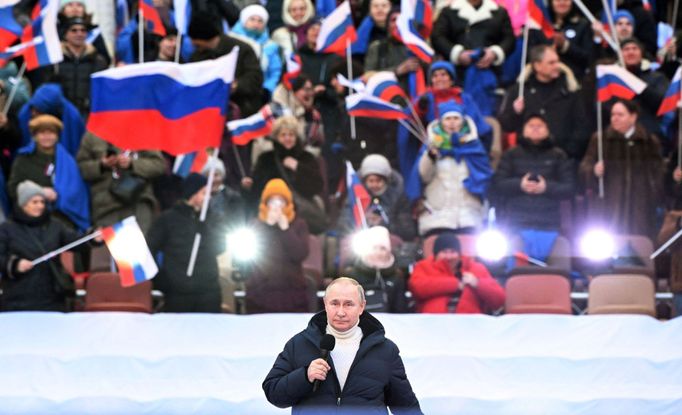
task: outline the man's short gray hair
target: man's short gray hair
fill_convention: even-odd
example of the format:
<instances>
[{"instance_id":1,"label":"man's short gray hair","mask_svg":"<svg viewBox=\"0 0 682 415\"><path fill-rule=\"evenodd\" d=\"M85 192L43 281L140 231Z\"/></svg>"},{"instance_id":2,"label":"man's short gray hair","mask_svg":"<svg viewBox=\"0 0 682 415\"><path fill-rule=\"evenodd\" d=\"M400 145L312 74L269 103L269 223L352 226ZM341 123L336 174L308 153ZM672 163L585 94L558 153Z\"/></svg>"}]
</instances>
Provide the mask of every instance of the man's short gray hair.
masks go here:
<instances>
[{"instance_id":1,"label":"man's short gray hair","mask_svg":"<svg viewBox=\"0 0 682 415\"><path fill-rule=\"evenodd\" d=\"M324 298L326 299L328 295L329 291L331 287L340 283L348 283L356 287L357 287L359 294L361 303L365 303L365 294L364 289L360 283L356 280L352 278L348 277L341 276L333 280L326 288Z\"/></svg>"}]
</instances>

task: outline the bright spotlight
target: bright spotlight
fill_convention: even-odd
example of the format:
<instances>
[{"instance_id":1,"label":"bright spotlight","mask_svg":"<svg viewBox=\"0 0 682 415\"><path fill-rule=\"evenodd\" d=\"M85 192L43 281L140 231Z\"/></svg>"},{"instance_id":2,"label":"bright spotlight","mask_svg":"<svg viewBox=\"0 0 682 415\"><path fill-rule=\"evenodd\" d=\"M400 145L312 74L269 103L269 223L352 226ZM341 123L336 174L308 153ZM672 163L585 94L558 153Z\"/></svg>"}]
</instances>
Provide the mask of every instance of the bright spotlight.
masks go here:
<instances>
[{"instance_id":1,"label":"bright spotlight","mask_svg":"<svg viewBox=\"0 0 682 415\"><path fill-rule=\"evenodd\" d=\"M489 229L479 234L476 240L476 249L477 255L485 260L495 262L500 260L508 254L508 243L506 237L499 231L493 229Z\"/></svg>"},{"instance_id":2,"label":"bright spotlight","mask_svg":"<svg viewBox=\"0 0 682 415\"><path fill-rule=\"evenodd\" d=\"M238 261L244 262L254 260L258 253L258 239L256 233L250 228L244 227L236 230L227 235L227 243L228 249L232 256L234 258Z\"/></svg>"},{"instance_id":3,"label":"bright spotlight","mask_svg":"<svg viewBox=\"0 0 682 415\"><path fill-rule=\"evenodd\" d=\"M615 252L615 244L613 236L609 233L603 230L591 230L583 236L580 242L580 249L582 256L594 261L598 261L605 260L614 256Z\"/></svg>"}]
</instances>

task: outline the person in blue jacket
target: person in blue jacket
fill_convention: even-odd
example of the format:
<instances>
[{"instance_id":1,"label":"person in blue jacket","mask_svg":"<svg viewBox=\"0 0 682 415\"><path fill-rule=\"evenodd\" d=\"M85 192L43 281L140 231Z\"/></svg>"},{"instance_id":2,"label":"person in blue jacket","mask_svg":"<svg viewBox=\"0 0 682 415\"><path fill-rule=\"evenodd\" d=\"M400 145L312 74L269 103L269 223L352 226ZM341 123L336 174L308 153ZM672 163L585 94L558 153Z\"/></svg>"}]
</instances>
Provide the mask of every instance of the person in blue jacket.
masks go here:
<instances>
[{"instance_id":1,"label":"person in blue jacket","mask_svg":"<svg viewBox=\"0 0 682 415\"><path fill-rule=\"evenodd\" d=\"M384 328L378 320L364 310L366 302L362 286L352 278L342 277L336 279L327 287L324 298L325 310L313 316L307 328L289 340L262 384L267 400L279 408L291 407L294 414L320 414L332 412L336 414L388 414L388 407L393 414L422 414L419 403L408 380L398 348L392 341L386 338ZM335 337L335 345L329 355L329 361L320 358L320 343L325 333ZM319 381L319 388L314 390L314 381Z\"/></svg>"}]
</instances>

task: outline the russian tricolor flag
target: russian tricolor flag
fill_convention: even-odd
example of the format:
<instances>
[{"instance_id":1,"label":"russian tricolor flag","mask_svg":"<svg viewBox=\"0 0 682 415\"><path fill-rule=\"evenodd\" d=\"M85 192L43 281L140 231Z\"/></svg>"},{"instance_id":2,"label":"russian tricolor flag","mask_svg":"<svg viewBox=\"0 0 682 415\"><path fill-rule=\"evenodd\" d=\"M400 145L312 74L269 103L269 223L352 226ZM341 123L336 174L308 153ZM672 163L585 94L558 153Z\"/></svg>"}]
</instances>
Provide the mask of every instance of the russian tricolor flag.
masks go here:
<instances>
[{"instance_id":1,"label":"russian tricolor flag","mask_svg":"<svg viewBox=\"0 0 682 415\"><path fill-rule=\"evenodd\" d=\"M120 148L131 150L161 150L173 155L177 155L219 146L225 126L225 117L230 88L234 75L239 47L235 47L230 53L217 59L181 65L169 62L152 62L125 66L94 73L91 78L91 111L87 126L90 132Z\"/></svg>"},{"instance_id":2,"label":"russian tricolor flag","mask_svg":"<svg viewBox=\"0 0 682 415\"><path fill-rule=\"evenodd\" d=\"M123 287L128 287L151 279L158 273L158 269L141 230L134 216L131 216L118 223L102 229L101 231L103 239L116 263Z\"/></svg>"},{"instance_id":3,"label":"russian tricolor flag","mask_svg":"<svg viewBox=\"0 0 682 415\"><path fill-rule=\"evenodd\" d=\"M355 222L356 228L362 229L367 227L365 215L365 210L369 207L371 200L370 196L350 162L346 160L346 182L349 207L351 209Z\"/></svg>"},{"instance_id":4,"label":"russian tricolor flag","mask_svg":"<svg viewBox=\"0 0 682 415\"><path fill-rule=\"evenodd\" d=\"M412 20L422 37L426 38L430 37L433 25L433 14L432 5L430 0L401 0L401 14L405 14L408 20Z\"/></svg>"},{"instance_id":5,"label":"russian tricolor flag","mask_svg":"<svg viewBox=\"0 0 682 415\"><path fill-rule=\"evenodd\" d=\"M256 113L246 118L227 122L227 129L231 132L233 144L241 146L247 145L251 140L268 135L272 129L272 116L266 112L267 106Z\"/></svg>"},{"instance_id":6,"label":"russian tricolor flag","mask_svg":"<svg viewBox=\"0 0 682 415\"><path fill-rule=\"evenodd\" d=\"M193 152L176 156L173 166L172 173L185 179L190 173L201 173L208 160L208 155L206 151L196 151Z\"/></svg>"},{"instance_id":7,"label":"russian tricolor flag","mask_svg":"<svg viewBox=\"0 0 682 415\"><path fill-rule=\"evenodd\" d=\"M408 16L401 13L398 18L396 23L397 27L397 34L400 39L412 53L424 62L429 63L431 62L434 55L434 51L421 36L414 26L414 23Z\"/></svg>"},{"instance_id":8,"label":"russian tricolor flag","mask_svg":"<svg viewBox=\"0 0 682 415\"><path fill-rule=\"evenodd\" d=\"M0 0L0 51L4 51L18 39L22 35L23 29L21 25L16 20L14 16L14 6L21 0Z\"/></svg>"},{"instance_id":9,"label":"russian tricolor flag","mask_svg":"<svg viewBox=\"0 0 682 415\"><path fill-rule=\"evenodd\" d=\"M358 37L353 24L350 5L348 1L344 1L341 5L334 10L321 24L320 31L317 41L316 48L316 52L344 54L347 46L347 41L353 42Z\"/></svg>"},{"instance_id":10,"label":"russian tricolor flag","mask_svg":"<svg viewBox=\"0 0 682 415\"><path fill-rule=\"evenodd\" d=\"M529 27L535 28L541 30L547 39L552 39L555 33L548 10L543 0L529 0L528 5L528 21Z\"/></svg>"},{"instance_id":11,"label":"russian tricolor flag","mask_svg":"<svg viewBox=\"0 0 682 415\"><path fill-rule=\"evenodd\" d=\"M660 116L673 111L677 108L682 107L682 84L681 80L682 76L682 66L678 67L661 104L656 115Z\"/></svg>"},{"instance_id":12,"label":"russian tricolor flag","mask_svg":"<svg viewBox=\"0 0 682 415\"><path fill-rule=\"evenodd\" d=\"M148 30L153 33L163 37L166 36L166 31L162 21L158 12L153 4L153 0L139 0L139 11L143 16L146 28Z\"/></svg>"},{"instance_id":13,"label":"russian tricolor flag","mask_svg":"<svg viewBox=\"0 0 682 415\"><path fill-rule=\"evenodd\" d=\"M646 88L647 84L625 69L617 65L597 65L597 87L598 89L597 98L599 102L604 102L614 97L626 99L631 99L635 96L641 94Z\"/></svg>"},{"instance_id":14,"label":"russian tricolor flag","mask_svg":"<svg viewBox=\"0 0 682 415\"><path fill-rule=\"evenodd\" d=\"M57 30L57 16L60 4L59 0L39 0L34 7L31 15L32 23L24 28L21 38L22 44L31 44L28 48L22 52L26 65L26 70L32 70L42 66L54 64L63 61L62 49Z\"/></svg>"},{"instance_id":15,"label":"russian tricolor flag","mask_svg":"<svg viewBox=\"0 0 682 415\"><path fill-rule=\"evenodd\" d=\"M405 119L409 118L405 110L399 106L382 100L376 97L363 93L358 93L346 97L346 108L349 115L357 117L367 117L385 119Z\"/></svg>"},{"instance_id":16,"label":"russian tricolor flag","mask_svg":"<svg viewBox=\"0 0 682 415\"><path fill-rule=\"evenodd\" d=\"M285 65L286 63L286 71L282 78L282 82L286 88L286 89L291 90L292 88L291 81L296 78L300 75L302 66L302 62L299 56L292 52L286 57Z\"/></svg>"},{"instance_id":17,"label":"russian tricolor flag","mask_svg":"<svg viewBox=\"0 0 682 415\"><path fill-rule=\"evenodd\" d=\"M381 71L375 73L368 79L365 91L365 93L373 96L379 98L384 101L390 102L397 97L401 97L407 100L408 99L404 91L400 86L394 73L387 71Z\"/></svg>"}]
</instances>

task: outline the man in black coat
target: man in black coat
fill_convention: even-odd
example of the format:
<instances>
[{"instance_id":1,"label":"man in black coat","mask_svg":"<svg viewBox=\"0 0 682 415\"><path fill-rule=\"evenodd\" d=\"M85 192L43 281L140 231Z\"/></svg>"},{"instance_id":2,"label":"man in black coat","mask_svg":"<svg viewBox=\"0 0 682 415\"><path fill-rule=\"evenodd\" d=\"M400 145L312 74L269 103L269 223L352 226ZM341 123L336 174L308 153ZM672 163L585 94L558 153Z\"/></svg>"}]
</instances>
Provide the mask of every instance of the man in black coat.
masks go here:
<instances>
[{"instance_id":1,"label":"man in black coat","mask_svg":"<svg viewBox=\"0 0 682 415\"><path fill-rule=\"evenodd\" d=\"M231 87L230 100L238 106L241 113L239 119L253 114L263 106L263 76L259 61L251 46L240 40L220 33L219 23L214 16L204 13L196 13L192 18L188 30L188 34L196 50L190 58L191 62L215 59L231 52L234 47L238 46L239 50L234 77Z\"/></svg>"},{"instance_id":2,"label":"man in black coat","mask_svg":"<svg viewBox=\"0 0 682 415\"><path fill-rule=\"evenodd\" d=\"M503 219L515 229L559 230L560 222L560 202L573 196L575 189L575 170L572 163L563 151L554 144L550 136L550 130L547 122L540 114L530 115L524 125L523 132L518 145L504 153L493 178L493 191L496 199L501 200L504 205Z\"/></svg>"},{"instance_id":3,"label":"man in black coat","mask_svg":"<svg viewBox=\"0 0 682 415\"><path fill-rule=\"evenodd\" d=\"M376 318L364 311L365 303L363 287L354 279L341 277L335 280L328 286L324 297L325 311L314 315L307 328L288 341L262 385L268 401L280 408L293 407L291 412L299 414L313 413L318 414L333 412L337 414L387 414L387 407L395 414L422 414L418 401L407 378L402 360L397 346L385 337L384 328ZM335 337L335 343L328 362L320 357L320 341L326 333ZM319 389L315 390L313 384L319 380Z\"/></svg>"},{"instance_id":4,"label":"man in black coat","mask_svg":"<svg viewBox=\"0 0 682 415\"><path fill-rule=\"evenodd\" d=\"M560 63L558 55L551 45L538 45L531 49L529 56L530 63L521 75L526 78L524 97L519 97L519 84L514 85L507 90L498 115L498 119L505 131L522 134L523 121L531 114L540 114L545 118L557 146L563 150L572 160L577 161L581 160L586 148L590 132L586 120L584 105L579 90L578 84L573 74L569 68Z\"/></svg>"},{"instance_id":5,"label":"man in black coat","mask_svg":"<svg viewBox=\"0 0 682 415\"><path fill-rule=\"evenodd\" d=\"M182 183L182 198L170 209L162 213L152 225L147 235L147 240L150 250L159 263L160 272L154 280L154 287L164 293L165 306L163 311L172 312L208 312L219 313L221 309L221 293L220 289L217 256L225 250L225 235L221 231L222 227L213 225L209 218L203 223L199 221L199 215L206 192L207 178L197 173L192 173ZM198 231L202 236L192 277L186 276L195 235Z\"/></svg>"}]
</instances>

